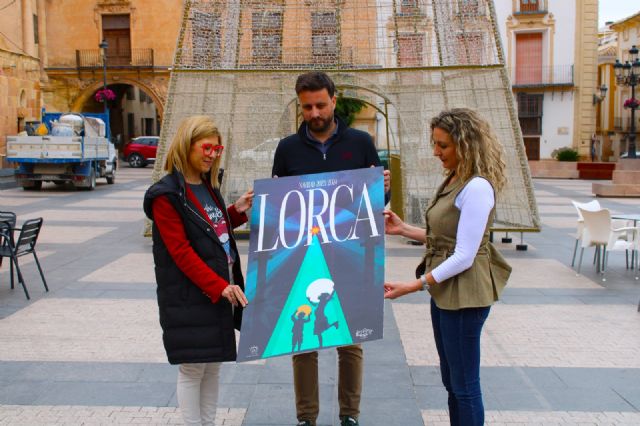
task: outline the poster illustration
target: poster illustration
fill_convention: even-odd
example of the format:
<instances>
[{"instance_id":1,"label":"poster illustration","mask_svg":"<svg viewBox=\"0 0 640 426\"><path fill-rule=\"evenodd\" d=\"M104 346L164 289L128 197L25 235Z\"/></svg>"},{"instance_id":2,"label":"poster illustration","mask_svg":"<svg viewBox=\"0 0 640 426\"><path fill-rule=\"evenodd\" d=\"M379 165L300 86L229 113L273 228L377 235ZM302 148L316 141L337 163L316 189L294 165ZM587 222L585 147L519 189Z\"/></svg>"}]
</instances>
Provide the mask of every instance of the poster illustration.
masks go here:
<instances>
[{"instance_id":1,"label":"poster illustration","mask_svg":"<svg viewBox=\"0 0 640 426\"><path fill-rule=\"evenodd\" d=\"M255 196L252 210L249 252L245 289L249 304L244 311L237 361L241 362L381 339L383 328L384 234L384 190L382 167L259 180L254 183Z\"/></svg>"}]
</instances>

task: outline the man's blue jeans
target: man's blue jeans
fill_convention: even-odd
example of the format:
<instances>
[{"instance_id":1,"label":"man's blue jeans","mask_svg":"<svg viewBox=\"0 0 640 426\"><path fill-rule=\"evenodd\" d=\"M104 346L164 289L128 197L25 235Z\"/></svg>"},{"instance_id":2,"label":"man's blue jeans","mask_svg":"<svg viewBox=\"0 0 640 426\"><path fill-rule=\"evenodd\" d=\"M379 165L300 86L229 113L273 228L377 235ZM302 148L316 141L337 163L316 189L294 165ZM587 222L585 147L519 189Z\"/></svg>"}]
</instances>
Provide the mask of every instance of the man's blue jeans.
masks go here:
<instances>
[{"instance_id":1,"label":"man's blue jeans","mask_svg":"<svg viewBox=\"0 0 640 426\"><path fill-rule=\"evenodd\" d=\"M432 323L436 345L439 356L442 381L448 393L448 401L450 421L451 426L463 425L467 426L484 425L484 409L479 376L480 368L480 337L483 326L491 307L469 308L457 310L445 310L438 308L432 298L431 303L431 313Z\"/></svg>"}]
</instances>

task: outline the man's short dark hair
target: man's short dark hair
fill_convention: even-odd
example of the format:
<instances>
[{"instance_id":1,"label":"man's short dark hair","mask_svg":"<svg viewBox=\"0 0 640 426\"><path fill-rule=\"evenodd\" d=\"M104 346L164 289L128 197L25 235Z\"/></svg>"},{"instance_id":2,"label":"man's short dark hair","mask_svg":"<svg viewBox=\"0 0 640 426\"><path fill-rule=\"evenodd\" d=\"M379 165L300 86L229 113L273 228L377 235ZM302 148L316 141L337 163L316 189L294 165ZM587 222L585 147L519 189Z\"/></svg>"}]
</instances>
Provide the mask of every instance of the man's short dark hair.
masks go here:
<instances>
[{"instance_id":1,"label":"man's short dark hair","mask_svg":"<svg viewBox=\"0 0 640 426\"><path fill-rule=\"evenodd\" d=\"M302 74L298 76L295 87L296 93L298 96L301 92L308 91L318 91L324 89L326 89L330 97L333 97L335 93L335 84L327 74L323 72L317 72L315 71Z\"/></svg>"}]
</instances>

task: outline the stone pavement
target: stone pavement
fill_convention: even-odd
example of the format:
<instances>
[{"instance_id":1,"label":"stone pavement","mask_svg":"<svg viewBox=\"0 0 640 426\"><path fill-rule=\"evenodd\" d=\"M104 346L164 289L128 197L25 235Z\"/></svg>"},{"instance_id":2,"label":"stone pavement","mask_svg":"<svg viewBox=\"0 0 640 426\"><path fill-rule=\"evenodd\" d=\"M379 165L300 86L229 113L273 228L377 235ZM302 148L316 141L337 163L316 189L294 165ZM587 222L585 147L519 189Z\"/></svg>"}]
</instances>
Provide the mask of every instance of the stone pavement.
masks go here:
<instances>
[{"instance_id":1,"label":"stone pavement","mask_svg":"<svg viewBox=\"0 0 640 426\"><path fill-rule=\"evenodd\" d=\"M51 291L45 294L33 261L23 258L24 274L33 300L27 302L21 288L10 290L7 261L0 270L0 424L180 424L175 395L176 368L167 364L158 323L150 240L142 238L141 198L150 181L151 168L139 170L124 167L119 174L115 185L99 184L95 191L86 192L46 185L41 192L27 192L20 189L0 190L0 210L16 211L20 223L28 218L43 216L46 222L38 244L41 260ZM624 265L624 253L612 253L605 282L594 273L591 250L584 256L583 275L577 276L569 266L574 242L572 238L576 216L569 200L589 201L591 181L536 180L536 194L544 225L542 234L525 234L528 252L516 252L513 244L498 244L515 269L502 301L493 307L483 335L482 381L487 411L487 424L640 425L640 314L636 310L640 292L640 283ZM361 420L362 425L448 425L445 394L440 381L428 310L428 298L421 293L385 304L385 339L365 345L365 378ZM295 425L290 359L282 357L264 361L223 367L217 424L222 425ZM336 355L334 350L321 352L321 425L337 423ZM397 238L387 239L387 279L409 279L422 251ZM600 199L602 204L617 213L639 212L640 199ZM246 261L247 245L246 241L239 244Z\"/></svg>"}]
</instances>

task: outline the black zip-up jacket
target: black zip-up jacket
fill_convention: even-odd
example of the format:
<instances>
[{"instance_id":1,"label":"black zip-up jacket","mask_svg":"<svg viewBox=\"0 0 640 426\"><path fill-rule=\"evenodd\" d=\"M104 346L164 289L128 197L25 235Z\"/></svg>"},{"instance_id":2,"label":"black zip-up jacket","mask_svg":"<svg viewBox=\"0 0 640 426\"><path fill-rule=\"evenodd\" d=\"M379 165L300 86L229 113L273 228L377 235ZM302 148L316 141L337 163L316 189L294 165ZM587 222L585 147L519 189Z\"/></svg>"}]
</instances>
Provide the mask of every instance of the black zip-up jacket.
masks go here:
<instances>
[{"instance_id":1,"label":"black zip-up jacket","mask_svg":"<svg viewBox=\"0 0 640 426\"><path fill-rule=\"evenodd\" d=\"M307 138L307 125L303 122L296 133L281 140L276 148L272 170L272 174L279 177L349 170L382 165L372 139L368 133L348 127L342 120L337 117L338 125L338 133L335 140L329 148L325 156L319 148L313 145Z\"/></svg>"},{"instance_id":2,"label":"black zip-up jacket","mask_svg":"<svg viewBox=\"0 0 640 426\"><path fill-rule=\"evenodd\" d=\"M236 360L236 348L234 328L240 328L241 308L237 307L234 312L229 301L222 297L215 303L180 270L169 253L154 223L152 233L160 322L163 332L163 341L170 364L217 362ZM209 224L198 212L198 208L187 199L184 178L178 172L166 176L148 189L144 199L144 212L153 221L152 203L158 197L165 195L182 219L187 237L191 245L200 258L219 276L229 281L229 272L227 256L215 232ZM233 265L234 283L244 288L244 284L239 257L231 225L222 196L218 190L213 187L213 192L221 206L228 224L231 248L235 253L235 261Z\"/></svg>"}]
</instances>

